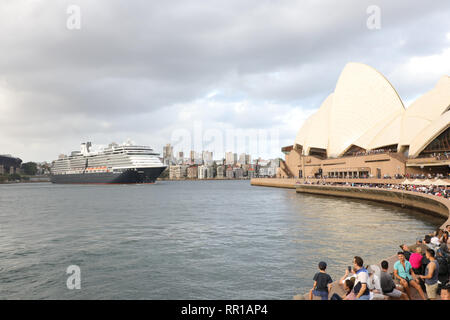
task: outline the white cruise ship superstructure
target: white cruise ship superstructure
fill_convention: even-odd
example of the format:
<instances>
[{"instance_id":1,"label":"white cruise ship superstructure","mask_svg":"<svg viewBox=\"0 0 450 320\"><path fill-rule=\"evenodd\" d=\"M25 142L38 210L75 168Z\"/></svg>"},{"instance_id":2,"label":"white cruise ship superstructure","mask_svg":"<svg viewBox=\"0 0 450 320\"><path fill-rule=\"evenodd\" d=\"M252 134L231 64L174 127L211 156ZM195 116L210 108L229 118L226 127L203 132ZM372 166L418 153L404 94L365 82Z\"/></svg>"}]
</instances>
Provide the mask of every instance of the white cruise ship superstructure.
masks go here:
<instances>
[{"instance_id":1,"label":"white cruise ship superstructure","mask_svg":"<svg viewBox=\"0 0 450 320\"><path fill-rule=\"evenodd\" d=\"M97 152L91 152L90 149L92 144L88 142L81 144L81 150L72 152L69 156L65 155L60 155L58 159L53 161L51 173L51 182L57 183L153 183L166 167L158 158L159 154L153 151L153 149L147 146L139 146L128 143L120 145L112 143L106 148Z\"/></svg>"}]
</instances>

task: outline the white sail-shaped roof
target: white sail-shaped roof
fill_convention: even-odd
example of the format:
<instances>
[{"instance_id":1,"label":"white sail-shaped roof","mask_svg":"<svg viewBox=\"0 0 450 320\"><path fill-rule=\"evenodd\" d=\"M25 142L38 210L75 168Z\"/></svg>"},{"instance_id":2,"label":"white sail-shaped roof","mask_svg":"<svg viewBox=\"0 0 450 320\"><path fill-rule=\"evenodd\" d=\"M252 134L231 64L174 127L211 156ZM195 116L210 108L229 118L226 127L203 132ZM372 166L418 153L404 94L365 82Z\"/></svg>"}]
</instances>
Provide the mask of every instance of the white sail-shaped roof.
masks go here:
<instances>
[{"instance_id":1,"label":"white sail-shaped roof","mask_svg":"<svg viewBox=\"0 0 450 320\"><path fill-rule=\"evenodd\" d=\"M404 111L404 106L396 91L383 75L374 69L366 65L359 63L348 63L342 72L337 83L334 95L330 118L330 136L328 150L330 156L339 156L367 132L378 124L385 122L397 114ZM365 145L357 145L365 149L369 148L368 141L363 141ZM397 143L392 140L388 144Z\"/></svg>"},{"instance_id":2,"label":"white sail-shaped roof","mask_svg":"<svg viewBox=\"0 0 450 320\"><path fill-rule=\"evenodd\" d=\"M400 98L394 88L382 74L369 66L359 63L349 63L345 67L339 78L334 92L327 97L317 112L308 118L299 130L295 140L295 145L302 145L304 154L309 154L311 148L326 149L328 157L341 156L353 145L367 150L397 145L400 152L400 146L409 146L409 155L416 158L423 149L448 127L450 122L450 77L444 76L440 79L435 88L418 99L406 110Z\"/></svg>"},{"instance_id":3,"label":"white sail-shaped roof","mask_svg":"<svg viewBox=\"0 0 450 320\"><path fill-rule=\"evenodd\" d=\"M354 144L360 146L365 148L363 149L375 149L392 145L398 144L400 137L400 131L402 119L405 111L399 111L398 113L394 114L388 119L382 121L367 131L362 137L357 140Z\"/></svg>"},{"instance_id":4,"label":"white sail-shaped roof","mask_svg":"<svg viewBox=\"0 0 450 320\"><path fill-rule=\"evenodd\" d=\"M328 144L329 132L329 116L332 105L333 98L333 94L330 94L324 101L318 111L309 117L299 131L296 138L295 143L303 146L304 153L308 154L311 148L327 149Z\"/></svg>"},{"instance_id":5,"label":"white sail-shaped roof","mask_svg":"<svg viewBox=\"0 0 450 320\"><path fill-rule=\"evenodd\" d=\"M409 146L412 142L419 134L422 131L434 121L440 117L450 106L450 76L443 76L434 88L423 95L413 102L407 109L403 118L402 123L399 145L401 146L398 147Z\"/></svg>"},{"instance_id":6,"label":"white sail-shaped roof","mask_svg":"<svg viewBox=\"0 0 450 320\"><path fill-rule=\"evenodd\" d=\"M450 111L446 111L443 115L432 122L416 135L412 141L410 145L409 152L409 156L414 157L412 158L419 156L420 152L424 149L436 138L443 132L450 127Z\"/></svg>"}]
</instances>

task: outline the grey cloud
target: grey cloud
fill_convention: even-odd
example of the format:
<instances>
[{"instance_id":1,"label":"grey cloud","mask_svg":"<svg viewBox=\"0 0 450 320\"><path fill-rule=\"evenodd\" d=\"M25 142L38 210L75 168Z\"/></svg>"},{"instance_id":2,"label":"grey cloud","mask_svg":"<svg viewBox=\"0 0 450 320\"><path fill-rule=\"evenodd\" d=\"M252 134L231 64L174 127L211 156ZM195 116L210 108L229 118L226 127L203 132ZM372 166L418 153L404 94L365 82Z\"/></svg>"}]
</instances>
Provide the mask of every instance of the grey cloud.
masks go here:
<instances>
[{"instance_id":1,"label":"grey cloud","mask_svg":"<svg viewBox=\"0 0 450 320\"><path fill-rule=\"evenodd\" d=\"M274 117L277 112L284 114L295 108L316 109L325 97L332 92L340 72L348 61L357 61L369 64L388 76L393 73L393 83L404 99L420 94L432 87L438 79L419 79L415 82L394 72L411 57L438 54L450 46L446 34L450 29L448 1L434 1L432 5L423 1L378 1L382 22L380 31L368 30L366 9L373 1L235 1L118 1L66 1L38 2L8 1L0 3L0 104L2 93L8 96L8 106L1 106L0 125L0 153L15 153L19 156L40 160L53 158L56 154L47 148L26 151L32 135L36 147L48 144L68 145L87 137L103 139L120 135L147 135L151 143L159 144L170 139L170 130L191 126L193 119L184 120L178 116L182 109L199 101L216 89L221 93L211 99L221 105L215 109L199 102L194 118L212 125L220 124L242 128L257 128L282 127L284 119ZM81 6L82 29L71 31L66 28L66 8L70 3ZM236 113L231 107L240 101L251 103L243 114ZM270 104L278 104L277 111L263 109ZM283 139L288 136L295 137L295 131L283 132ZM444 74L450 68L442 65Z\"/></svg>"}]
</instances>

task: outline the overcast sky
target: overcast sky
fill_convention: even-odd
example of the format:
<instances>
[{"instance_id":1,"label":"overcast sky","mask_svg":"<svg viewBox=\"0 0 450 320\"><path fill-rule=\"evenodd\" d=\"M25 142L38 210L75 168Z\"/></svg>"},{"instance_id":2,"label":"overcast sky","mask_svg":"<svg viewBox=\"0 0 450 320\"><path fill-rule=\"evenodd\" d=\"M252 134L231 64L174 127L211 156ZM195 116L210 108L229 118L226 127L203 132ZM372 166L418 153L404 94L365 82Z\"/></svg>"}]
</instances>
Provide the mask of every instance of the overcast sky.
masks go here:
<instances>
[{"instance_id":1,"label":"overcast sky","mask_svg":"<svg viewBox=\"0 0 450 320\"><path fill-rule=\"evenodd\" d=\"M372 66L385 75L397 90L406 107L416 98L432 88L443 74L450 75L450 1L391 1L293 1L243 0L199 1L65 0L1 0L0 5L0 154L12 154L26 161L54 160L59 154L78 149L81 141L92 141L96 146L130 139L137 143L149 145L161 153L163 145L172 141L177 152L187 144L175 142L180 132L192 132L192 139L196 139L194 127L201 127L202 136L213 130L226 136L226 132L264 132L278 140L257 151L262 158L280 156L280 147L292 144L298 130L304 121L334 89L340 73L347 62L361 62ZM380 29L369 29L366 22L374 15L366 11L371 4L380 7ZM69 5L76 5L80 10L79 30L74 23L75 11L68 11ZM226 140L223 150L241 152L247 150L227 150L230 142ZM206 142L197 148L215 149Z\"/></svg>"}]
</instances>

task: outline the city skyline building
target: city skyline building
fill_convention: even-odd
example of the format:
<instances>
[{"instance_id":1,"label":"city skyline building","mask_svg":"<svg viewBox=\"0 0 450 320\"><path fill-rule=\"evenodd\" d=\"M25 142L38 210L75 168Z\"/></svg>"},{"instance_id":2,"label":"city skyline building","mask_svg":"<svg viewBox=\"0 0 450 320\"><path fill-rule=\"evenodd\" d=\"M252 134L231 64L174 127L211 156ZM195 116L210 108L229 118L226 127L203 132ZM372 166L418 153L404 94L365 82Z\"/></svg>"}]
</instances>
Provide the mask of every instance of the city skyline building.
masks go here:
<instances>
[{"instance_id":1,"label":"city skyline building","mask_svg":"<svg viewBox=\"0 0 450 320\"><path fill-rule=\"evenodd\" d=\"M173 146L169 143L163 147L163 162L165 165L169 165L172 164L173 160Z\"/></svg>"},{"instance_id":2,"label":"city skyline building","mask_svg":"<svg viewBox=\"0 0 450 320\"><path fill-rule=\"evenodd\" d=\"M237 161L237 154L232 152L226 152L225 157L225 164L228 165L234 165Z\"/></svg>"}]
</instances>

